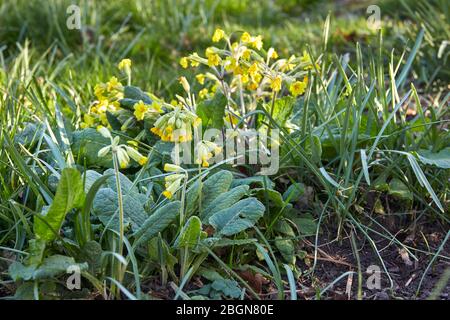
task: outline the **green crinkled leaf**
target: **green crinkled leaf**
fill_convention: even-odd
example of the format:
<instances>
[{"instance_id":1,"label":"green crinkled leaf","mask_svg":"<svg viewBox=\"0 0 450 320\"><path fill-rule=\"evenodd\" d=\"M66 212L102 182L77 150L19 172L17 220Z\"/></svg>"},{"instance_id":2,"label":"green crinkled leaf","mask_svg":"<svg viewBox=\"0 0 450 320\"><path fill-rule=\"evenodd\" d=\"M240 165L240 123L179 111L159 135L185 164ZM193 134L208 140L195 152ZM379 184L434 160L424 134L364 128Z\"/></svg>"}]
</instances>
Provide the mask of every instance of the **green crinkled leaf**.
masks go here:
<instances>
[{"instance_id":1,"label":"green crinkled leaf","mask_svg":"<svg viewBox=\"0 0 450 320\"><path fill-rule=\"evenodd\" d=\"M146 242L164 230L167 226L173 222L178 215L180 210L181 205L181 201L173 201L158 209L143 223L142 227L137 230L134 235L136 239L136 243Z\"/></svg>"},{"instance_id":2,"label":"green crinkled leaf","mask_svg":"<svg viewBox=\"0 0 450 320\"><path fill-rule=\"evenodd\" d=\"M173 247L178 248L183 247L192 249L197 247L201 239L206 237L206 234L202 230L202 224L200 219L196 216L191 216L188 220L182 229L175 242Z\"/></svg>"},{"instance_id":3,"label":"green crinkled leaf","mask_svg":"<svg viewBox=\"0 0 450 320\"><path fill-rule=\"evenodd\" d=\"M53 255L43 260L42 265L35 265L25 266L19 262L15 262L9 266L9 274L14 281L24 280L22 281L35 280L51 279L68 272L69 268L74 266L78 267L80 271L87 269L87 264L77 264L73 258L61 255Z\"/></svg>"},{"instance_id":4,"label":"green crinkled leaf","mask_svg":"<svg viewBox=\"0 0 450 320\"><path fill-rule=\"evenodd\" d=\"M232 189L229 191L221 194L216 198L207 206L202 209L202 221L206 223L208 222L210 217L215 213L221 210L228 208L234 204L242 198L248 191L249 187L247 185L243 185Z\"/></svg>"},{"instance_id":5,"label":"green crinkled leaf","mask_svg":"<svg viewBox=\"0 0 450 320\"><path fill-rule=\"evenodd\" d=\"M406 185L400 180L396 178L394 178L390 181L389 185L389 189L388 193L393 196L403 200L413 201L413 195L412 193Z\"/></svg>"},{"instance_id":6,"label":"green crinkled leaf","mask_svg":"<svg viewBox=\"0 0 450 320\"><path fill-rule=\"evenodd\" d=\"M295 237L295 234L293 229L291 226L291 224L284 219L277 221L274 227L274 230L279 233L283 234L290 237Z\"/></svg>"},{"instance_id":7,"label":"green crinkled leaf","mask_svg":"<svg viewBox=\"0 0 450 320\"><path fill-rule=\"evenodd\" d=\"M142 100L145 104L152 104L152 101L148 94L144 92L139 88L135 86L124 86L124 98L127 99L133 100L135 101L131 107L133 107L135 103L140 101L138 100ZM120 102L122 105L122 100Z\"/></svg>"},{"instance_id":8,"label":"green crinkled leaf","mask_svg":"<svg viewBox=\"0 0 450 320\"><path fill-rule=\"evenodd\" d=\"M419 150L418 153L418 157L421 162L427 164L436 166L440 168L446 169L450 169L450 147L448 147L436 153L434 153L428 150Z\"/></svg>"},{"instance_id":9,"label":"green crinkled leaf","mask_svg":"<svg viewBox=\"0 0 450 320\"><path fill-rule=\"evenodd\" d=\"M229 279L218 279L213 282L211 286L215 290L220 292L225 296L236 299L240 297L241 293L241 289L239 288L238 284L235 280Z\"/></svg>"},{"instance_id":10,"label":"green crinkled leaf","mask_svg":"<svg viewBox=\"0 0 450 320\"><path fill-rule=\"evenodd\" d=\"M301 234L307 236L316 234L317 228L317 224L314 219L310 214L305 214L298 217L292 218L293 223L294 222L298 229Z\"/></svg>"},{"instance_id":11,"label":"green crinkled leaf","mask_svg":"<svg viewBox=\"0 0 450 320\"><path fill-rule=\"evenodd\" d=\"M306 189L304 184L302 183L292 183L288 188L283 194L283 198L285 201L294 202L298 201L300 197L304 194Z\"/></svg>"},{"instance_id":12,"label":"green crinkled leaf","mask_svg":"<svg viewBox=\"0 0 450 320\"><path fill-rule=\"evenodd\" d=\"M53 241L56 237L55 231L57 234L61 227L67 213L74 208L80 208L83 204L85 195L82 181L80 173L75 168L66 168L62 170L61 176L54 199L47 212L41 214L37 217L34 218L34 231L36 238L45 240L46 241Z\"/></svg>"},{"instance_id":13,"label":"green crinkled leaf","mask_svg":"<svg viewBox=\"0 0 450 320\"><path fill-rule=\"evenodd\" d=\"M88 166L113 167L112 158L111 152L103 157L98 157L98 151L111 143L110 139L104 137L96 130L92 128L87 128L82 130L73 132L73 136L72 151L74 155L78 157L78 162L83 164L85 160L87 165Z\"/></svg>"},{"instance_id":14,"label":"green crinkled leaf","mask_svg":"<svg viewBox=\"0 0 450 320\"><path fill-rule=\"evenodd\" d=\"M229 208L217 212L209 219L209 223L216 229L216 235L221 236L221 235L228 236L236 234L253 226L257 221L257 220L263 216L265 209L264 205L255 198L249 198L241 200Z\"/></svg>"},{"instance_id":15,"label":"green crinkled leaf","mask_svg":"<svg viewBox=\"0 0 450 320\"><path fill-rule=\"evenodd\" d=\"M118 231L120 229L118 197L117 193L112 188L101 188L97 193L94 199L93 206L93 211L103 224L110 229ZM146 197L143 195L136 196L136 194L130 193L123 195L124 225L130 225L134 231L138 230L142 225L147 217L144 207ZM141 201L145 199L145 201Z\"/></svg>"},{"instance_id":16,"label":"green crinkled leaf","mask_svg":"<svg viewBox=\"0 0 450 320\"><path fill-rule=\"evenodd\" d=\"M61 255L54 255L45 259L41 265L37 268L34 274L33 279L47 279L54 278L60 275L65 274L69 271L69 267L75 266L79 267L80 271L88 269L86 263L79 264L75 262L74 258Z\"/></svg>"},{"instance_id":17,"label":"green crinkled leaf","mask_svg":"<svg viewBox=\"0 0 450 320\"><path fill-rule=\"evenodd\" d=\"M219 195L228 191L233 180L233 176L231 172L223 170L214 174L207 179L204 183L202 188L203 196L202 203L203 207L209 206L211 202L219 196Z\"/></svg>"},{"instance_id":18,"label":"green crinkled leaf","mask_svg":"<svg viewBox=\"0 0 450 320\"><path fill-rule=\"evenodd\" d=\"M186 214L189 215L194 212L197 208L198 206L198 202L202 188L202 183L200 179L197 179L188 189L186 193Z\"/></svg>"},{"instance_id":19,"label":"green crinkled leaf","mask_svg":"<svg viewBox=\"0 0 450 320\"><path fill-rule=\"evenodd\" d=\"M286 263L295 264L295 249L294 244L292 240L284 239L278 239L276 240L275 241L275 245L281 254Z\"/></svg>"},{"instance_id":20,"label":"green crinkled leaf","mask_svg":"<svg viewBox=\"0 0 450 320\"><path fill-rule=\"evenodd\" d=\"M203 128L213 128L222 129L224 123L225 109L227 102L226 97L222 94L218 92L212 99L201 101L197 106L196 111L197 115L201 118Z\"/></svg>"},{"instance_id":21,"label":"green crinkled leaf","mask_svg":"<svg viewBox=\"0 0 450 320\"><path fill-rule=\"evenodd\" d=\"M272 206L272 205L276 207L281 208L284 206L284 202L282 197L280 193L278 191L271 189L265 189L261 188L257 190L257 197L262 201L268 200L270 205Z\"/></svg>"},{"instance_id":22,"label":"green crinkled leaf","mask_svg":"<svg viewBox=\"0 0 450 320\"><path fill-rule=\"evenodd\" d=\"M101 245L97 242L92 240L87 242L86 242L82 248L79 257L76 259L79 261L84 261L88 263L89 269L95 273L97 271L101 268L101 259L103 251Z\"/></svg>"}]
</instances>

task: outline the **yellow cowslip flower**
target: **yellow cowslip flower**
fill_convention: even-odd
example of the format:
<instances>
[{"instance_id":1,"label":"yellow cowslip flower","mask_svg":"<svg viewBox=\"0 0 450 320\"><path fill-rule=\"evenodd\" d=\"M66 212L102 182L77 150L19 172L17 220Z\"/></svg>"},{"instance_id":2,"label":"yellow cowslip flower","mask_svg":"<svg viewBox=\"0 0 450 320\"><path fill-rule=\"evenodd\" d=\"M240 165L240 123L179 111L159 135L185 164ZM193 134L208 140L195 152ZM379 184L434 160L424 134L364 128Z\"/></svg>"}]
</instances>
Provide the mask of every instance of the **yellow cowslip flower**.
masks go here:
<instances>
[{"instance_id":1,"label":"yellow cowslip flower","mask_svg":"<svg viewBox=\"0 0 450 320\"><path fill-rule=\"evenodd\" d=\"M244 43L246 43L250 42L251 38L252 38L248 32L244 32L241 36L240 40Z\"/></svg>"},{"instance_id":2,"label":"yellow cowslip flower","mask_svg":"<svg viewBox=\"0 0 450 320\"><path fill-rule=\"evenodd\" d=\"M270 85L271 89L275 92L277 92L281 90L282 81L282 77L279 75L272 79Z\"/></svg>"},{"instance_id":3,"label":"yellow cowslip flower","mask_svg":"<svg viewBox=\"0 0 450 320\"><path fill-rule=\"evenodd\" d=\"M108 81L106 85L107 85L107 90L110 91L117 89L121 87L122 87L121 83L119 82L117 78L113 76L114 77L111 77L109 81Z\"/></svg>"},{"instance_id":4,"label":"yellow cowslip flower","mask_svg":"<svg viewBox=\"0 0 450 320\"><path fill-rule=\"evenodd\" d=\"M209 89L205 88L199 91L199 97L202 99L206 98L208 94L208 90Z\"/></svg>"},{"instance_id":5,"label":"yellow cowslip flower","mask_svg":"<svg viewBox=\"0 0 450 320\"><path fill-rule=\"evenodd\" d=\"M258 74L259 68L257 63L255 61L248 69L248 73L252 79Z\"/></svg>"},{"instance_id":6,"label":"yellow cowslip flower","mask_svg":"<svg viewBox=\"0 0 450 320\"><path fill-rule=\"evenodd\" d=\"M292 56L288 59L287 60L285 59L281 62L280 67L281 71L283 71L284 72L293 70L295 68L295 64L293 62L294 59L296 58L295 55L290 55Z\"/></svg>"},{"instance_id":7,"label":"yellow cowslip flower","mask_svg":"<svg viewBox=\"0 0 450 320\"><path fill-rule=\"evenodd\" d=\"M260 50L261 50L263 45L262 38L259 34L257 37L252 37L249 43L251 43L249 44L255 48L255 49Z\"/></svg>"},{"instance_id":8,"label":"yellow cowslip flower","mask_svg":"<svg viewBox=\"0 0 450 320\"><path fill-rule=\"evenodd\" d=\"M191 56L193 57L190 59L192 68L193 67L196 67L200 65L200 63L192 58L200 58L198 54L195 52L193 52Z\"/></svg>"},{"instance_id":9,"label":"yellow cowslip flower","mask_svg":"<svg viewBox=\"0 0 450 320\"><path fill-rule=\"evenodd\" d=\"M224 62L224 67L227 72L234 72L234 71L239 65L235 58L231 57L227 57Z\"/></svg>"},{"instance_id":10,"label":"yellow cowslip flower","mask_svg":"<svg viewBox=\"0 0 450 320\"><path fill-rule=\"evenodd\" d=\"M184 76L179 77L179 81L186 93L189 93L190 91L190 86L187 80Z\"/></svg>"},{"instance_id":11,"label":"yellow cowslip flower","mask_svg":"<svg viewBox=\"0 0 450 320\"><path fill-rule=\"evenodd\" d=\"M253 81L252 81L248 84L247 89L250 90L257 90L259 85L257 82Z\"/></svg>"},{"instance_id":12,"label":"yellow cowslip flower","mask_svg":"<svg viewBox=\"0 0 450 320\"><path fill-rule=\"evenodd\" d=\"M205 75L201 73L199 74L197 74L196 77L197 81L202 85L204 85L205 77Z\"/></svg>"},{"instance_id":13,"label":"yellow cowslip flower","mask_svg":"<svg viewBox=\"0 0 450 320\"><path fill-rule=\"evenodd\" d=\"M182 57L179 62L182 67L186 69L188 66L188 59L186 57Z\"/></svg>"},{"instance_id":14,"label":"yellow cowslip flower","mask_svg":"<svg viewBox=\"0 0 450 320\"><path fill-rule=\"evenodd\" d=\"M123 59L119 62L118 66L119 70L126 70L131 68L131 65L132 63L130 59Z\"/></svg>"},{"instance_id":15,"label":"yellow cowslip flower","mask_svg":"<svg viewBox=\"0 0 450 320\"><path fill-rule=\"evenodd\" d=\"M217 28L219 29L216 29L213 35L212 40L214 42L218 42L222 39L225 38L225 32L221 29Z\"/></svg>"},{"instance_id":16,"label":"yellow cowslip flower","mask_svg":"<svg viewBox=\"0 0 450 320\"><path fill-rule=\"evenodd\" d=\"M124 146L125 149L127 153L131 158L142 166L146 164L148 160L149 159L145 156L144 156L135 149L131 147L127 146Z\"/></svg>"},{"instance_id":17,"label":"yellow cowslip flower","mask_svg":"<svg viewBox=\"0 0 450 320\"><path fill-rule=\"evenodd\" d=\"M248 74L242 74L241 76L241 80L242 84L244 84L248 83L249 79Z\"/></svg>"},{"instance_id":18,"label":"yellow cowslip flower","mask_svg":"<svg viewBox=\"0 0 450 320\"><path fill-rule=\"evenodd\" d=\"M218 66L220 64L221 60L220 56L216 54L212 54L208 56L208 66L212 67L214 66Z\"/></svg>"},{"instance_id":19,"label":"yellow cowslip flower","mask_svg":"<svg viewBox=\"0 0 450 320\"><path fill-rule=\"evenodd\" d=\"M141 99L138 103L134 104L134 114L137 120L143 120L146 112L148 111L148 107Z\"/></svg>"},{"instance_id":20,"label":"yellow cowslip flower","mask_svg":"<svg viewBox=\"0 0 450 320\"><path fill-rule=\"evenodd\" d=\"M142 156L139 161L138 160L139 165L144 166L148 161L148 157L144 156Z\"/></svg>"},{"instance_id":21,"label":"yellow cowslip flower","mask_svg":"<svg viewBox=\"0 0 450 320\"><path fill-rule=\"evenodd\" d=\"M250 60L251 55L251 51L248 49L244 49L242 52L242 59L246 60L246 61Z\"/></svg>"},{"instance_id":22,"label":"yellow cowslip flower","mask_svg":"<svg viewBox=\"0 0 450 320\"><path fill-rule=\"evenodd\" d=\"M295 81L295 82L291 84L289 89L292 95L295 97L304 93L307 85L307 82L299 81Z\"/></svg>"},{"instance_id":23,"label":"yellow cowslip flower","mask_svg":"<svg viewBox=\"0 0 450 320\"><path fill-rule=\"evenodd\" d=\"M267 53L268 58L271 59L276 59L278 58L278 54L275 50L275 49L271 47L271 49L270 47Z\"/></svg>"},{"instance_id":24,"label":"yellow cowslip flower","mask_svg":"<svg viewBox=\"0 0 450 320\"><path fill-rule=\"evenodd\" d=\"M128 166L130 159L130 158L128 155L127 151L120 147L118 148L117 149L117 157L119 164L120 168L124 169Z\"/></svg>"}]
</instances>

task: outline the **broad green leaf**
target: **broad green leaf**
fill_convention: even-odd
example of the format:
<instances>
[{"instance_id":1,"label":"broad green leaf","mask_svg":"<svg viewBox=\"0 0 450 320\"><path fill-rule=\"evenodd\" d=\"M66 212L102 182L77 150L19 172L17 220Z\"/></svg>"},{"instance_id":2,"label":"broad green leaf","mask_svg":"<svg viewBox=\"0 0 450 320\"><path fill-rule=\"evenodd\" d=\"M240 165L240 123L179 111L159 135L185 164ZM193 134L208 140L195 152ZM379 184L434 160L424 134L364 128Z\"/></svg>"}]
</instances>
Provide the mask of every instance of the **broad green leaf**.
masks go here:
<instances>
[{"instance_id":1,"label":"broad green leaf","mask_svg":"<svg viewBox=\"0 0 450 320\"><path fill-rule=\"evenodd\" d=\"M78 163L84 164L85 160L87 165L88 166L107 167L111 168L113 166L111 153L109 153L103 157L98 157L98 151L102 148L111 144L110 139L104 137L95 129L91 128L87 128L80 131L73 132L73 137L72 150L75 157L78 157Z\"/></svg>"},{"instance_id":2,"label":"broad green leaf","mask_svg":"<svg viewBox=\"0 0 450 320\"><path fill-rule=\"evenodd\" d=\"M48 241L54 240L61 227L67 213L72 209L81 207L83 204L85 195L84 192L83 185L80 173L75 168L66 168L62 171L56 194L48 211L44 214L40 213L39 217L34 217L34 231L36 238Z\"/></svg>"},{"instance_id":3,"label":"broad green leaf","mask_svg":"<svg viewBox=\"0 0 450 320\"><path fill-rule=\"evenodd\" d=\"M400 180L396 178L394 178L390 181L389 186L389 191L388 193L393 196L403 200L407 200L412 201L413 199L413 195L405 184Z\"/></svg>"},{"instance_id":4,"label":"broad green leaf","mask_svg":"<svg viewBox=\"0 0 450 320\"><path fill-rule=\"evenodd\" d=\"M283 196L283 200L285 201L294 202L298 201L300 197L304 195L306 189L304 184L302 183L292 183L284 193Z\"/></svg>"},{"instance_id":5,"label":"broad green leaf","mask_svg":"<svg viewBox=\"0 0 450 320\"><path fill-rule=\"evenodd\" d=\"M434 153L428 150L419 150L418 153L418 157L421 162L427 164L436 166L440 168L446 169L450 169L450 147L448 147L436 153Z\"/></svg>"},{"instance_id":6,"label":"broad green leaf","mask_svg":"<svg viewBox=\"0 0 450 320\"><path fill-rule=\"evenodd\" d=\"M295 217L291 219L295 224L302 235L315 235L317 230L317 224L314 219L310 214L304 214L298 217Z\"/></svg>"},{"instance_id":7,"label":"broad green leaf","mask_svg":"<svg viewBox=\"0 0 450 320\"><path fill-rule=\"evenodd\" d=\"M76 259L79 261L83 261L87 263L89 268L91 272L95 273L100 270L101 266L101 259L103 251L101 245L97 242L92 240L87 242L86 242L81 249L80 256Z\"/></svg>"},{"instance_id":8,"label":"broad green leaf","mask_svg":"<svg viewBox=\"0 0 450 320\"><path fill-rule=\"evenodd\" d=\"M118 195L112 188L101 188L97 193L94 199L93 206L93 211L103 224L110 229L118 231L120 229ZM132 229L135 231L141 227L147 217L147 214L144 208L145 201L142 201L144 196L140 194L138 199L135 194L130 193L126 194L123 194L123 199L124 221L125 226L131 225Z\"/></svg>"},{"instance_id":9,"label":"broad green leaf","mask_svg":"<svg viewBox=\"0 0 450 320\"><path fill-rule=\"evenodd\" d=\"M42 264L38 265L25 266L19 262L15 262L9 266L9 274L14 281L24 280L22 281L35 280L51 279L56 277L67 273L70 267L77 267L81 271L87 269L87 263L79 264L75 262L74 258L60 255L53 255L43 260Z\"/></svg>"},{"instance_id":10,"label":"broad green leaf","mask_svg":"<svg viewBox=\"0 0 450 320\"><path fill-rule=\"evenodd\" d=\"M131 107L133 107L135 103L141 100L146 104L152 104L152 101L148 94L144 92L139 88L135 86L124 86L124 98L126 99L130 99L135 101ZM122 105L122 100L120 102Z\"/></svg>"},{"instance_id":11,"label":"broad green leaf","mask_svg":"<svg viewBox=\"0 0 450 320\"><path fill-rule=\"evenodd\" d=\"M240 297L241 293L241 289L239 288L238 284L235 280L229 279L217 279L211 285L214 290L221 292L224 296L236 299Z\"/></svg>"},{"instance_id":12,"label":"broad green leaf","mask_svg":"<svg viewBox=\"0 0 450 320\"><path fill-rule=\"evenodd\" d=\"M259 189L254 189L259 200L260 200L265 203L265 201L268 201L271 206L274 206L278 208L282 208L284 205L284 203L282 195L277 191L272 189L268 189L258 188Z\"/></svg>"},{"instance_id":13,"label":"broad green leaf","mask_svg":"<svg viewBox=\"0 0 450 320\"><path fill-rule=\"evenodd\" d=\"M221 235L228 236L236 234L253 226L257 221L257 220L263 216L265 209L264 205L255 198L249 198L241 200L229 208L217 212L209 219L209 223L216 229L216 235L221 236Z\"/></svg>"},{"instance_id":14,"label":"broad green leaf","mask_svg":"<svg viewBox=\"0 0 450 320\"><path fill-rule=\"evenodd\" d=\"M233 180L233 176L231 172L223 170L214 174L207 179L206 180L203 185L202 190L203 193L202 206L205 207L209 206L210 203L220 195L228 191Z\"/></svg>"},{"instance_id":15,"label":"broad green leaf","mask_svg":"<svg viewBox=\"0 0 450 320\"><path fill-rule=\"evenodd\" d=\"M177 238L174 244L174 247L177 248L183 247L192 249L197 247L201 239L206 237L206 233L202 232L202 224L200 219L196 216L191 216L187 221Z\"/></svg>"},{"instance_id":16,"label":"broad green leaf","mask_svg":"<svg viewBox=\"0 0 450 320\"><path fill-rule=\"evenodd\" d=\"M196 111L197 115L201 118L203 128L213 128L222 129L224 124L225 108L227 103L227 99L224 95L220 93L216 93L214 97L211 99L200 102L197 106Z\"/></svg>"},{"instance_id":17,"label":"broad green leaf","mask_svg":"<svg viewBox=\"0 0 450 320\"><path fill-rule=\"evenodd\" d=\"M208 222L210 217L215 213L221 210L228 208L234 204L242 198L247 193L249 188L246 184L232 189L229 191L221 194L215 199L207 206L202 209L202 221L206 223Z\"/></svg>"},{"instance_id":18,"label":"broad green leaf","mask_svg":"<svg viewBox=\"0 0 450 320\"><path fill-rule=\"evenodd\" d=\"M277 232L290 237L295 237L295 235L294 231L288 221L285 220L287 219L281 219L283 220L278 220L274 227L274 230Z\"/></svg>"},{"instance_id":19,"label":"broad green leaf","mask_svg":"<svg viewBox=\"0 0 450 320\"><path fill-rule=\"evenodd\" d=\"M179 213L181 205L181 201L173 201L158 209L144 222L141 228L135 232L134 236L136 240L136 244L148 241L162 231L175 220Z\"/></svg>"},{"instance_id":20,"label":"broad green leaf","mask_svg":"<svg viewBox=\"0 0 450 320\"><path fill-rule=\"evenodd\" d=\"M87 264L85 263L79 264L75 262L74 258L61 255L54 255L45 259L41 265L37 268L33 275L33 279L47 279L54 278L60 275L66 274L69 270L69 268L74 267L78 267L80 271L86 270Z\"/></svg>"},{"instance_id":21,"label":"broad green leaf","mask_svg":"<svg viewBox=\"0 0 450 320\"><path fill-rule=\"evenodd\" d=\"M280 252L282 256L285 261L286 262L290 264L295 264L295 248L292 240L284 239L276 239L275 241L275 245Z\"/></svg>"},{"instance_id":22,"label":"broad green leaf","mask_svg":"<svg viewBox=\"0 0 450 320\"><path fill-rule=\"evenodd\" d=\"M189 215L195 211L197 209L198 205L198 201L201 193L202 187L202 183L200 179L197 179L188 189L186 193L186 203L185 201L186 207L186 214Z\"/></svg>"}]
</instances>

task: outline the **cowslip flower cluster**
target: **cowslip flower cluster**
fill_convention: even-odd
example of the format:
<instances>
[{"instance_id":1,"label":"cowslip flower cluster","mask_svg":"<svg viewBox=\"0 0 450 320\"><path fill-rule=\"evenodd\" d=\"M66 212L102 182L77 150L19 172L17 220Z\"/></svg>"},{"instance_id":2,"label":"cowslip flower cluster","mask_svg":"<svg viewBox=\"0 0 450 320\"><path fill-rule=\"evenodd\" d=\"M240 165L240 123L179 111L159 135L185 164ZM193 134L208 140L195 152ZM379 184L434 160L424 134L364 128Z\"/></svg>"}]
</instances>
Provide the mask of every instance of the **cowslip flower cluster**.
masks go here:
<instances>
[{"instance_id":1,"label":"cowslip flower cluster","mask_svg":"<svg viewBox=\"0 0 450 320\"><path fill-rule=\"evenodd\" d=\"M304 93L308 83L307 73L312 71L319 70L319 65L313 62L306 50L300 58L293 55L286 59L281 59L274 48L270 48L265 52L263 48L263 40L261 35L254 36L245 31L237 38L233 35L228 35L223 29L216 29L212 37L214 43L225 42L227 48L223 49L214 46L208 47L205 52L205 57L201 57L196 52L180 59L180 63L183 68L195 67L201 64L213 69L211 73L197 74L196 78L200 85L204 85L206 80L212 80L224 88L223 80L227 74L231 76L229 88L231 92L237 92L243 88L250 92L255 92L261 97L281 92L284 83L292 96L298 96ZM206 96L207 90L201 89L202 96Z\"/></svg>"},{"instance_id":2,"label":"cowslip flower cluster","mask_svg":"<svg viewBox=\"0 0 450 320\"><path fill-rule=\"evenodd\" d=\"M97 124L100 124L106 126L108 125L106 114L107 111L112 112L120 110L120 105L119 100L123 98L123 87L116 77L111 77L109 81L105 83L101 83L97 84L94 88L94 93L97 99L97 100L90 108L88 113L83 116L83 120L80 125L81 128L91 127Z\"/></svg>"},{"instance_id":3,"label":"cowslip flower cluster","mask_svg":"<svg viewBox=\"0 0 450 320\"><path fill-rule=\"evenodd\" d=\"M194 113L187 109L180 106L176 106L173 111L165 114L158 118L154 124L154 126L150 131L157 135L164 141L177 142L184 142L192 140L192 128L195 128L199 126L202 120Z\"/></svg>"}]
</instances>

